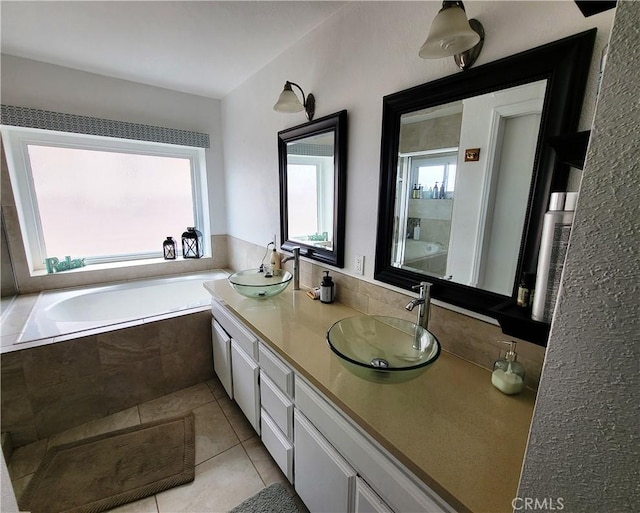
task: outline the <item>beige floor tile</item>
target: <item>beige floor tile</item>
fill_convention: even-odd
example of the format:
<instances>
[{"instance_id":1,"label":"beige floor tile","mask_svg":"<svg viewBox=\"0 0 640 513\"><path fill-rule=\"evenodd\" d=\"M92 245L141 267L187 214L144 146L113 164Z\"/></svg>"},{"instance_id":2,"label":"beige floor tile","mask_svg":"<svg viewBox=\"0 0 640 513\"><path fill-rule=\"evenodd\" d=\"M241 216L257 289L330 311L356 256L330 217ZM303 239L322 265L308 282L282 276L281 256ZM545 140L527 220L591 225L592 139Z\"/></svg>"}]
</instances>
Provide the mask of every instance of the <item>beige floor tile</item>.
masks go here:
<instances>
[{"instance_id":1,"label":"beige floor tile","mask_svg":"<svg viewBox=\"0 0 640 513\"><path fill-rule=\"evenodd\" d=\"M113 509L108 510L109 513L158 513L158 510L156 502L155 496L152 496L133 502L123 505Z\"/></svg>"},{"instance_id":2,"label":"beige floor tile","mask_svg":"<svg viewBox=\"0 0 640 513\"><path fill-rule=\"evenodd\" d=\"M206 382L213 394L216 399L224 398L228 396L222 384L216 375L214 378L207 381Z\"/></svg>"},{"instance_id":3,"label":"beige floor tile","mask_svg":"<svg viewBox=\"0 0 640 513\"><path fill-rule=\"evenodd\" d=\"M239 444L240 442L229 422L226 418L217 402L213 401L193 410L195 417L195 428L196 438L195 442L196 450L195 463L199 464L208 459L219 454L232 447Z\"/></svg>"},{"instance_id":4,"label":"beige floor tile","mask_svg":"<svg viewBox=\"0 0 640 513\"><path fill-rule=\"evenodd\" d=\"M192 386L147 402L138 405L141 422L144 423L155 420L181 414L192 410L215 400L209 387L204 382L197 385Z\"/></svg>"},{"instance_id":5,"label":"beige floor tile","mask_svg":"<svg viewBox=\"0 0 640 513\"><path fill-rule=\"evenodd\" d=\"M89 422L56 435L51 436L49 439L48 447L59 445L101 434L140 424L140 419L137 406L126 410Z\"/></svg>"},{"instance_id":6,"label":"beige floor tile","mask_svg":"<svg viewBox=\"0 0 640 513\"><path fill-rule=\"evenodd\" d=\"M16 480L35 472L43 457L47 448L47 439L43 439L14 449L10 460L8 463L8 469L12 480Z\"/></svg>"},{"instance_id":7,"label":"beige floor tile","mask_svg":"<svg viewBox=\"0 0 640 513\"><path fill-rule=\"evenodd\" d=\"M266 448L261 441L256 435L243 442L242 444L256 469L264 482L267 486L274 483L288 484L288 480L270 455Z\"/></svg>"},{"instance_id":8,"label":"beige floor tile","mask_svg":"<svg viewBox=\"0 0 640 513\"><path fill-rule=\"evenodd\" d=\"M245 441L257 434L238 406L238 405L226 396L217 400L219 404L230 423L240 441Z\"/></svg>"},{"instance_id":9,"label":"beige floor tile","mask_svg":"<svg viewBox=\"0 0 640 513\"><path fill-rule=\"evenodd\" d=\"M159 513L204 512L224 512L228 511L263 488L264 484L241 445L237 445L219 455L204 462L196 467L195 480L191 483L162 492L156 495Z\"/></svg>"}]
</instances>

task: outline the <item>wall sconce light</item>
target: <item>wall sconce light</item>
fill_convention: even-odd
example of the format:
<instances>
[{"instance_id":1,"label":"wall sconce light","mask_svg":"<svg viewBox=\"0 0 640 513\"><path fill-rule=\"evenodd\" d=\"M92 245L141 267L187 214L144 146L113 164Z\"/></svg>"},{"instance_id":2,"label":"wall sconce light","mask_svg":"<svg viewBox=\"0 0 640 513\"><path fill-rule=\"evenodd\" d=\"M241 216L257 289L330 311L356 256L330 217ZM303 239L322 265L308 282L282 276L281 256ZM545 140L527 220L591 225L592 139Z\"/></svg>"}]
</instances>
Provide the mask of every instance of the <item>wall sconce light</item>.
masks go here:
<instances>
[{"instance_id":1,"label":"wall sconce light","mask_svg":"<svg viewBox=\"0 0 640 513\"><path fill-rule=\"evenodd\" d=\"M305 94L300 86L290 81L286 81L284 88L273 108L275 112L288 113L295 113L304 110L307 118L310 122L312 120L315 112L315 97L310 93L305 99ZM300 90L303 100L301 104L297 96L293 91L291 86L295 86Z\"/></svg>"},{"instance_id":2,"label":"wall sconce light","mask_svg":"<svg viewBox=\"0 0 640 513\"><path fill-rule=\"evenodd\" d=\"M432 23L429 34L425 42L419 50L419 56L426 59L448 57L453 56L456 63L460 69L465 70L473 65L480 53L484 40L484 30L482 24L476 19L467 20L463 2L446 0L442 2L442 7Z\"/></svg>"}]
</instances>

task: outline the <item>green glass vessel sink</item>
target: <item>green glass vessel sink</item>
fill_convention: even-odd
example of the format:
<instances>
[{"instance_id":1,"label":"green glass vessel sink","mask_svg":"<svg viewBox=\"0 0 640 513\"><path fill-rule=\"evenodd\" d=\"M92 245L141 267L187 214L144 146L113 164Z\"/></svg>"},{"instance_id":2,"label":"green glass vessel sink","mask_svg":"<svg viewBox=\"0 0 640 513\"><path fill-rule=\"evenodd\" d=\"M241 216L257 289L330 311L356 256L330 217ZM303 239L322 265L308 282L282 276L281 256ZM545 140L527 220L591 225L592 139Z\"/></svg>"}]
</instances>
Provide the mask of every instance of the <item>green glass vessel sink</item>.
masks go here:
<instances>
[{"instance_id":1,"label":"green glass vessel sink","mask_svg":"<svg viewBox=\"0 0 640 513\"><path fill-rule=\"evenodd\" d=\"M441 349L437 338L431 333L415 323L398 318L383 316L363 316L344 318L332 325L327 334L327 341L332 351L338 356L340 361L349 371L366 380L382 383L401 383L418 377L439 357Z\"/></svg>"},{"instance_id":2,"label":"green glass vessel sink","mask_svg":"<svg viewBox=\"0 0 640 513\"><path fill-rule=\"evenodd\" d=\"M292 280L292 274L285 270L274 270L272 275L262 272L258 269L249 269L237 272L228 277L228 280L234 289L242 295L251 298L265 298L272 297L279 294L284 291Z\"/></svg>"}]
</instances>

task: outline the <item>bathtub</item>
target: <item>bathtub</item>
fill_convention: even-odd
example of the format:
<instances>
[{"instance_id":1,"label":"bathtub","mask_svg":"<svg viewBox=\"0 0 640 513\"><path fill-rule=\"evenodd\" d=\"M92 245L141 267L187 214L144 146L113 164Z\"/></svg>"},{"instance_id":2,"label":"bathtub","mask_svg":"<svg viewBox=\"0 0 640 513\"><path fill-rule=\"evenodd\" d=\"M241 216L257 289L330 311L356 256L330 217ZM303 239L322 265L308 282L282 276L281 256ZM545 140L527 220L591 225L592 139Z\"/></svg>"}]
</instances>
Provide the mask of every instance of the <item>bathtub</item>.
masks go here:
<instances>
[{"instance_id":1,"label":"bathtub","mask_svg":"<svg viewBox=\"0 0 640 513\"><path fill-rule=\"evenodd\" d=\"M91 333L126 327L157 320L163 317L188 314L210 308L211 295L203 286L204 282L226 278L228 274L220 270L169 277L129 281L111 285L47 291L31 297L33 304L24 324L18 320L21 296L16 297L13 317L10 310L2 317L2 348L3 352L41 345Z\"/></svg>"},{"instance_id":2,"label":"bathtub","mask_svg":"<svg viewBox=\"0 0 640 513\"><path fill-rule=\"evenodd\" d=\"M407 239L405 243L404 261L408 262L422 258L441 254L444 252L442 245L436 242L426 242L421 240Z\"/></svg>"}]
</instances>

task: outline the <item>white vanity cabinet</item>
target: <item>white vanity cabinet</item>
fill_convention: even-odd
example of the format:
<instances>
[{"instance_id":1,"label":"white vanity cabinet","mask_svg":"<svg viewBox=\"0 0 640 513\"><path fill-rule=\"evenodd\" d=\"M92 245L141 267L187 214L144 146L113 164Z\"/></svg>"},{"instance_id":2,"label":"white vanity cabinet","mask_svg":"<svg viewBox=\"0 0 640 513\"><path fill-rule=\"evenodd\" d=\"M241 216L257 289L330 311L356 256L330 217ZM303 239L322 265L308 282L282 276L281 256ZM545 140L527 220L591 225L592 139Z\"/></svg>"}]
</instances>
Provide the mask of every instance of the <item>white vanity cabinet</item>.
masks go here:
<instances>
[{"instance_id":1,"label":"white vanity cabinet","mask_svg":"<svg viewBox=\"0 0 640 513\"><path fill-rule=\"evenodd\" d=\"M358 477L356 480L355 503L354 513L393 513L392 511L372 489L367 484L362 478Z\"/></svg>"},{"instance_id":2,"label":"white vanity cabinet","mask_svg":"<svg viewBox=\"0 0 640 513\"><path fill-rule=\"evenodd\" d=\"M356 472L305 416L296 409L294 416L295 448L295 489L311 513L331 512L336 513L351 513L354 509Z\"/></svg>"},{"instance_id":3,"label":"white vanity cabinet","mask_svg":"<svg viewBox=\"0 0 640 513\"><path fill-rule=\"evenodd\" d=\"M233 392L231 368L231 338L214 318L212 321L212 341L214 369L224 388L230 398L233 399Z\"/></svg>"},{"instance_id":4,"label":"white vanity cabinet","mask_svg":"<svg viewBox=\"0 0 640 513\"><path fill-rule=\"evenodd\" d=\"M261 438L264 445L311 512L382 513L424 512L429 513L455 513L454 509L429 488L315 387L255 335L215 299L212 303L214 368L228 393L238 404Z\"/></svg>"},{"instance_id":5,"label":"white vanity cabinet","mask_svg":"<svg viewBox=\"0 0 640 513\"><path fill-rule=\"evenodd\" d=\"M453 509L434 492L421 482L407 469L360 428L353 423L345 414L305 380L297 376L295 383L296 413L301 412L327 441L357 472L370 488L369 504L365 504L365 497L359 497L360 509L354 511L369 511L377 502L378 508L385 506L393 512L456 513ZM296 430L295 435L296 465L298 460L297 455L300 449ZM296 468L296 488L299 479L297 466ZM387 511L384 509L374 509L373 511Z\"/></svg>"},{"instance_id":6,"label":"white vanity cabinet","mask_svg":"<svg viewBox=\"0 0 640 513\"><path fill-rule=\"evenodd\" d=\"M214 365L214 369L230 398L234 399L257 433L260 434L260 397L259 366L257 362L258 346L258 338L214 299L212 305L213 323L212 338Z\"/></svg>"},{"instance_id":7,"label":"white vanity cabinet","mask_svg":"<svg viewBox=\"0 0 640 513\"><path fill-rule=\"evenodd\" d=\"M260 386L262 431L261 436L263 443L289 481L294 484L293 460L294 456L293 431L293 414L294 410L293 389L294 371L261 342L259 346Z\"/></svg>"},{"instance_id":8,"label":"white vanity cabinet","mask_svg":"<svg viewBox=\"0 0 640 513\"><path fill-rule=\"evenodd\" d=\"M259 366L241 347L233 338L231 341L231 358L233 382L233 391L234 399L250 423L258 434L260 434L260 403Z\"/></svg>"}]
</instances>

